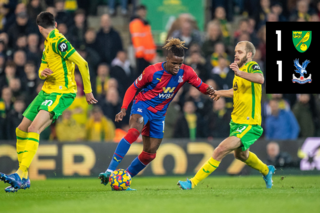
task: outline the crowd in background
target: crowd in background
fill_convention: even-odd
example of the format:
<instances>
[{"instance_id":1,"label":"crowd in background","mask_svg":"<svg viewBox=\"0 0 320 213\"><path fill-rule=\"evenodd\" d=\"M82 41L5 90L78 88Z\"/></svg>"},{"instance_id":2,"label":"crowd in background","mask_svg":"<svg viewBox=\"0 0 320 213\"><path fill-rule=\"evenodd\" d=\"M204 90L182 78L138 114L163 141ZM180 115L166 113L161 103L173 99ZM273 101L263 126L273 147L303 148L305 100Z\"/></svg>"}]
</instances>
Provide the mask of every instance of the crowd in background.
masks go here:
<instances>
[{"instance_id":1,"label":"crowd in background","mask_svg":"<svg viewBox=\"0 0 320 213\"><path fill-rule=\"evenodd\" d=\"M48 140L71 141L119 141L127 131L130 112L130 105L125 120L119 123L114 122L115 115L120 111L125 91L142 72L144 68L150 64L166 60L161 53L156 54L157 47L153 42L149 24L146 18L148 8L136 5L132 1L134 11L130 17L126 0L119 1L121 5L121 14L117 14L114 0L108 0L109 14L100 15L100 27L98 31L90 27L87 20L87 15L96 15L96 6L107 1L92 0L88 1L63 0L49 1L32 0L28 1L2 0L0 6L0 140L15 140L15 129L22 120L24 111L41 89L43 83L37 75L41 59L44 39L40 33L35 22L37 14L43 11L51 12L55 17L58 29L70 42L88 63L89 67L93 92L99 103L93 107L86 104L81 76L76 68L75 77L79 89L74 102L63 114L60 119L44 131L41 135L41 139ZM234 47L237 42L246 40L252 42L257 50L253 60L257 62L266 75L266 22L299 21L297 22L319 21L320 13L320 1L304 0L225 0L211 1L212 18L206 25L205 32L201 32L197 23L191 14L181 14L172 25L168 33L168 38L175 37L185 41L187 48L184 63L192 67L203 81L217 89L227 89L232 88L234 73L229 67L234 57ZM222 98L214 102L187 83L178 93L168 108L164 137L169 138L187 138L191 140L198 138L222 138L229 136L229 124L234 102L229 98ZM320 136L320 126L319 119L320 99L319 95L297 94L266 94L264 83L262 103L262 124L265 138L290 140L300 137ZM128 59L128 47L124 46L120 33L112 27L112 18L117 15L123 15L128 22L131 42L135 50L135 64Z\"/></svg>"}]
</instances>

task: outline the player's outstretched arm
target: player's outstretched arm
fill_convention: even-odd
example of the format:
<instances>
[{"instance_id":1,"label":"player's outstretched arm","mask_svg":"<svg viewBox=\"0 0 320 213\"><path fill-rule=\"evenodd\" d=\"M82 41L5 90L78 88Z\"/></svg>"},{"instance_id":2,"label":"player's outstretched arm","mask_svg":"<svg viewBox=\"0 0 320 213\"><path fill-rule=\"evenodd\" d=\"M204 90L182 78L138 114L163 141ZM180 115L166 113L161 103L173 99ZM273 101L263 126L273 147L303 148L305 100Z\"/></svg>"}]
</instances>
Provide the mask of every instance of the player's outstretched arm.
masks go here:
<instances>
[{"instance_id":1,"label":"player's outstretched arm","mask_svg":"<svg viewBox=\"0 0 320 213\"><path fill-rule=\"evenodd\" d=\"M233 96L233 87L232 89L226 90L215 90L214 94L209 96L211 97L214 101L216 101L221 97L232 98Z\"/></svg>"},{"instance_id":2,"label":"player's outstretched arm","mask_svg":"<svg viewBox=\"0 0 320 213\"><path fill-rule=\"evenodd\" d=\"M123 102L123 106L122 104L121 110L116 116L115 121L118 122L122 121L123 117L126 116L126 111L129 105L133 99L136 93L137 89L137 88L133 83L127 90L124 97Z\"/></svg>"},{"instance_id":3,"label":"player's outstretched arm","mask_svg":"<svg viewBox=\"0 0 320 213\"><path fill-rule=\"evenodd\" d=\"M259 73L249 73L241 71L240 71L238 66L236 62L232 63L230 66L230 68L234 71L235 75L236 75L249 81L255 83L263 84L264 82L264 78L263 74Z\"/></svg>"},{"instance_id":4,"label":"player's outstretched arm","mask_svg":"<svg viewBox=\"0 0 320 213\"><path fill-rule=\"evenodd\" d=\"M89 72L88 63L81 57L79 53L75 51L68 59L69 60L75 63L78 67L81 74L84 86L84 91L86 95L86 100L88 103L89 104L95 104L98 102L94 97L92 93L91 83L90 80L90 76Z\"/></svg>"}]
</instances>

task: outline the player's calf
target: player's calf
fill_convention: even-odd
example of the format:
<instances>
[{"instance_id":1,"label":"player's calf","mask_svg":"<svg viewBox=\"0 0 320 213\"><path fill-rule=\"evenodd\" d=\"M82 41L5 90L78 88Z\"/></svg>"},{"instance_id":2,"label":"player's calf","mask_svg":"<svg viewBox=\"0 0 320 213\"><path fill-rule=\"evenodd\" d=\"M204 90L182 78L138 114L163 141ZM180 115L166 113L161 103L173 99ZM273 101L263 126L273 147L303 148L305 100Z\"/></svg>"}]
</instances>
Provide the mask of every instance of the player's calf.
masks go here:
<instances>
[{"instance_id":1,"label":"player's calf","mask_svg":"<svg viewBox=\"0 0 320 213\"><path fill-rule=\"evenodd\" d=\"M138 157L134 159L130 166L127 168L127 172L129 172L132 177L136 176L139 172L145 168L150 162L156 158L156 153L150 153L143 151L142 152Z\"/></svg>"}]
</instances>

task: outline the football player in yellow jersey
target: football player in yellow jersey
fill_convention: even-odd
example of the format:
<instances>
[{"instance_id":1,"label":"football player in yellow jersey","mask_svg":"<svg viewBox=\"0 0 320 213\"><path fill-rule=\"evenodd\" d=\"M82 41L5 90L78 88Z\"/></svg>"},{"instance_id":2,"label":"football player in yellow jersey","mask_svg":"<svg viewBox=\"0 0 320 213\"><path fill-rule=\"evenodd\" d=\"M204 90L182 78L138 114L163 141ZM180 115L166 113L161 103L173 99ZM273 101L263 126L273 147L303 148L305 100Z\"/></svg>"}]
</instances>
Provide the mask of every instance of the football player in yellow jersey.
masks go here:
<instances>
[{"instance_id":1,"label":"football player in yellow jersey","mask_svg":"<svg viewBox=\"0 0 320 213\"><path fill-rule=\"evenodd\" d=\"M8 175L0 173L0 179L10 184L5 190L7 192L14 192L21 188L25 189L30 187L30 182L28 174L28 169L38 148L39 142L39 134L60 116L64 110L71 105L75 98L77 90L74 74L75 64L77 65L81 73L84 85L84 90L88 104L95 104L97 102L92 93L88 65L86 61L80 56L66 39L56 28L57 25L52 14L48 12L42 12L37 17L36 22L39 28L40 33L46 38L41 64L39 71L39 77L45 81L41 91L29 106L24 113L24 118L16 130L17 141L16 146L19 164L19 168L15 173Z\"/></svg>"},{"instance_id":2,"label":"football player in yellow jersey","mask_svg":"<svg viewBox=\"0 0 320 213\"><path fill-rule=\"evenodd\" d=\"M262 135L263 131L261 124L261 105L262 85L264 82L264 76L258 64L252 60L253 57L256 51L254 45L248 41L242 41L237 44L235 48L235 60L229 67L234 71L235 75L233 82L233 88L226 90L216 90L212 98L217 101L220 97L234 98L234 108L231 115L230 130L230 136L220 143L218 147L214 150L213 155L201 168L194 177L186 181L179 181L178 184L182 189L186 190L194 188L197 184L211 174L215 170L217 169L222 159L228 154L233 151L236 158L262 173L267 188L272 188L272 176L275 171L275 167L271 165L268 166L261 161L255 154L249 151L249 147Z\"/></svg>"}]
</instances>

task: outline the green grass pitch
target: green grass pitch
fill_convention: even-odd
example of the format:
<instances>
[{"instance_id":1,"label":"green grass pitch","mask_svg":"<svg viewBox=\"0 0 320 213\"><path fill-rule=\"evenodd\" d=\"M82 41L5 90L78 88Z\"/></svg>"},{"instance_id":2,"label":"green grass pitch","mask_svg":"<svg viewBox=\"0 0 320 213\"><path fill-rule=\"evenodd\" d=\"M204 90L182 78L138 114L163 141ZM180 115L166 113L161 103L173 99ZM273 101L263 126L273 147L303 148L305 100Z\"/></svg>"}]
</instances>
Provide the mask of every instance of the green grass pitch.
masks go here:
<instances>
[{"instance_id":1,"label":"green grass pitch","mask_svg":"<svg viewBox=\"0 0 320 213\"><path fill-rule=\"evenodd\" d=\"M102 186L99 179L86 178L72 179L51 179L44 181L32 181L30 189L22 190L17 193L5 193L3 189L0 192L0 213L11 212L36 213L38 212L51 213L61 213L68 212L73 213L88 212L129 212L150 213L159 212L163 213L172 212L179 213L192 212L199 213L204 212L225 213L247 213L256 212L303 213L301 212L313 213L320 212L320 176L274 176L274 187L266 190L264 182L260 176L241 177L216 177L212 176L201 183L195 189L188 191L182 191L176 184L181 177L140 177L134 178L131 186L138 191L123 192L111 191L109 186ZM4 188L8 185L1 182L0 185Z\"/></svg>"}]
</instances>

